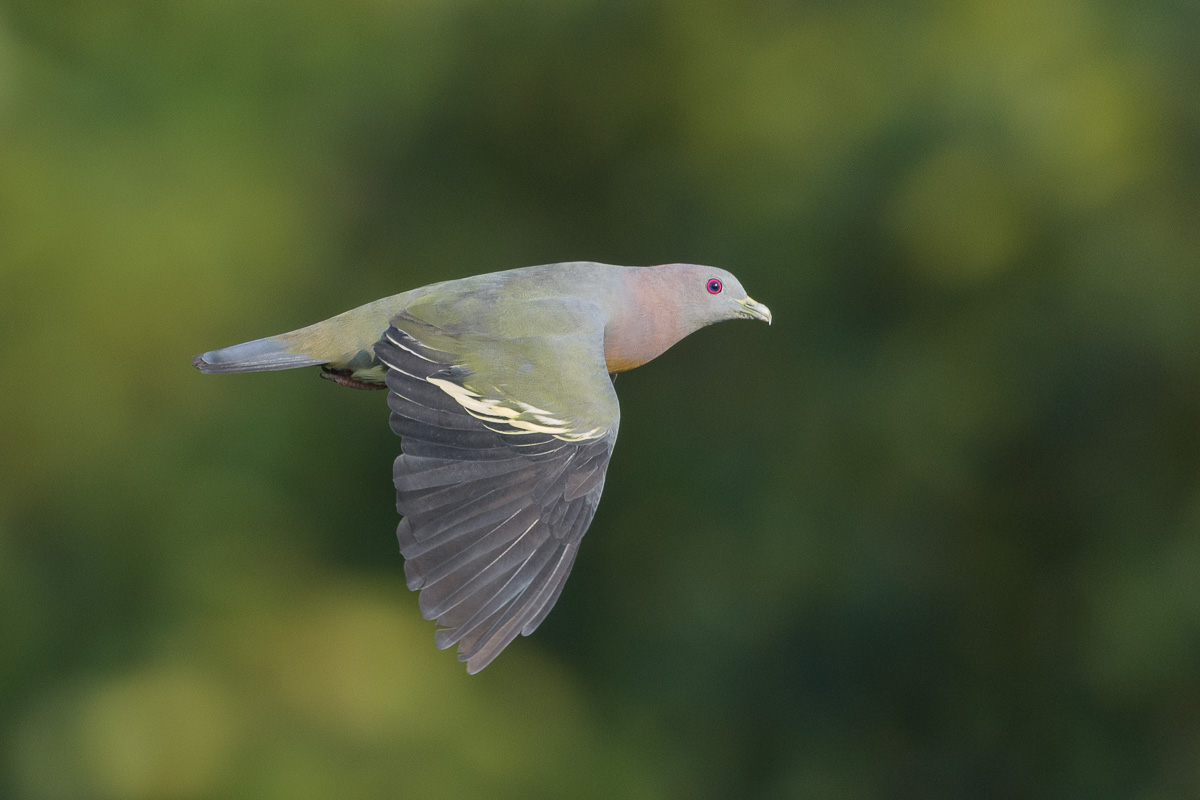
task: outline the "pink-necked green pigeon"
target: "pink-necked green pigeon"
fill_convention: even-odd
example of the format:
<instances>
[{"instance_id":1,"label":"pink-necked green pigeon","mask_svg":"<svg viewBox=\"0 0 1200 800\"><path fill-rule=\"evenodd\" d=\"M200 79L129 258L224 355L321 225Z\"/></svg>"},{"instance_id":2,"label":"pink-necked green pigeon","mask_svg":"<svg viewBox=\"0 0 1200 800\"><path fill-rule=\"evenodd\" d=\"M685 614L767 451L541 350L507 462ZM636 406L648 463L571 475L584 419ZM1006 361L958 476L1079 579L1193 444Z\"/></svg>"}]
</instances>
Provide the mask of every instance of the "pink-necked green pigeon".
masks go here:
<instances>
[{"instance_id":1,"label":"pink-necked green pigeon","mask_svg":"<svg viewBox=\"0 0 1200 800\"><path fill-rule=\"evenodd\" d=\"M403 441L393 468L398 510L403 516L397 531L409 589L418 590L423 617L437 620L436 645L442 649L458 643L458 657L472 674L487 666L518 634L530 635L556 602L598 504L618 429L619 407L611 376L650 361L687 335L709 324L738 317L771 321L770 309L750 298L732 273L708 266L675 264L644 268L573 262L511 270L434 284L373 302L305 328L201 354L192 363L204 373L246 372L322 366L322 376L354 388L387 388L391 428Z\"/></svg>"}]
</instances>

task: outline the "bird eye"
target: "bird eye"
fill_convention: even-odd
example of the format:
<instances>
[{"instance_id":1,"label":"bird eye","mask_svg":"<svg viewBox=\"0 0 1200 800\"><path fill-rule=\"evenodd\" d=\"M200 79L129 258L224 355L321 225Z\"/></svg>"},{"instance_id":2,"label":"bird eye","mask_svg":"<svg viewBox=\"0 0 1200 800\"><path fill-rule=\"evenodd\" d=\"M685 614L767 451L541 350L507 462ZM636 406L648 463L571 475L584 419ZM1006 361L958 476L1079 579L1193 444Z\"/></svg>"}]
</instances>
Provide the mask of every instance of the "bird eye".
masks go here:
<instances>
[{"instance_id":1,"label":"bird eye","mask_svg":"<svg viewBox=\"0 0 1200 800\"><path fill-rule=\"evenodd\" d=\"M707 289L710 294L717 294L722 291L723 285L719 279L714 278L707 281Z\"/></svg>"}]
</instances>

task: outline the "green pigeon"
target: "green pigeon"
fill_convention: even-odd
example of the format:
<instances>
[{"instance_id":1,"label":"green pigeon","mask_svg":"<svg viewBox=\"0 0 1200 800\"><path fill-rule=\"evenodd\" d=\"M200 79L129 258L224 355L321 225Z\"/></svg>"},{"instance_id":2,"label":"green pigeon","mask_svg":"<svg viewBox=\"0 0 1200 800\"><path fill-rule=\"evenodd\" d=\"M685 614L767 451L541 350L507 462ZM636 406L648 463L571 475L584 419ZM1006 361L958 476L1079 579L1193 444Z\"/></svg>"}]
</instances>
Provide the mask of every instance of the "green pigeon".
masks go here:
<instances>
[{"instance_id":1,"label":"green pigeon","mask_svg":"<svg viewBox=\"0 0 1200 800\"><path fill-rule=\"evenodd\" d=\"M598 505L618 429L619 407L613 383L616 374L646 363L695 330L723 320L741 318L771 321L770 309L750 298L732 273L713 267L688 264L626 267L587 262L571 262L516 269L439 283L381 299L302 329L200 354L192 363L204 373L250 372L320 366L324 377L350 387L387 389L391 429L403 439L393 472L400 521L397 531L408 587L418 592L422 616L437 620L436 646L455 645L470 674L485 668L518 634L531 635L556 602Z\"/></svg>"}]
</instances>

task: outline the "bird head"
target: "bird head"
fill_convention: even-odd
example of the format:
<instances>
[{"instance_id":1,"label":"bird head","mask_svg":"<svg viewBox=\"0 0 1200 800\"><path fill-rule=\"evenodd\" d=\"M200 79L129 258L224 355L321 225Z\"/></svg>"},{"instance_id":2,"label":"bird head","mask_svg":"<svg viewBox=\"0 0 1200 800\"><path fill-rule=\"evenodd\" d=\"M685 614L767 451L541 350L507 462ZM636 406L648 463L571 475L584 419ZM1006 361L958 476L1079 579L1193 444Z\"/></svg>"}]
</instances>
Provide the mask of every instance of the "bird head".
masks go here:
<instances>
[{"instance_id":1,"label":"bird head","mask_svg":"<svg viewBox=\"0 0 1200 800\"><path fill-rule=\"evenodd\" d=\"M611 311L605 334L605 354L610 373L624 371L648 362L688 335L704 327L723 320L745 318L771 322L771 312L766 306L750 298L735 276L721 268L690 264L668 264L651 267L626 268L624 288Z\"/></svg>"},{"instance_id":2,"label":"bird head","mask_svg":"<svg viewBox=\"0 0 1200 800\"><path fill-rule=\"evenodd\" d=\"M663 283L667 286L683 327L692 330L729 319L755 319L771 323L773 317L768 307L752 299L735 276L726 270L709 266L689 264L670 264L652 268L662 275Z\"/></svg>"}]
</instances>

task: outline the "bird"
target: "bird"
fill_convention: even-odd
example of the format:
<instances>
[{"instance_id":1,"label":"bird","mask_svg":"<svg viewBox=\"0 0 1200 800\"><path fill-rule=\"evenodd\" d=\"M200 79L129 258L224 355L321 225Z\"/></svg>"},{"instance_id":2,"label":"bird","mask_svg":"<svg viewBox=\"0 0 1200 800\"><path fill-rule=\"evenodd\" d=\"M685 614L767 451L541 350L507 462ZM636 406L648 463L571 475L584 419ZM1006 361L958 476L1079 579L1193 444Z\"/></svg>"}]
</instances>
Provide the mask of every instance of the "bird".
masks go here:
<instances>
[{"instance_id":1,"label":"bird","mask_svg":"<svg viewBox=\"0 0 1200 800\"><path fill-rule=\"evenodd\" d=\"M735 276L721 268L692 264L628 267L589 262L568 262L506 270L436 283L371 302L308 327L203 353L192 361L202 373L235 373L321 367L321 377L355 389L387 389L391 429L402 441L392 469L400 519L397 534L408 589L417 591L421 616L438 624L434 642L440 650L456 645L470 675L482 670L519 635L531 635L555 605L598 505L618 432L620 410L614 385L616 375L649 362L692 332L719 321L742 318L772 322L770 309L749 297Z\"/></svg>"}]
</instances>

